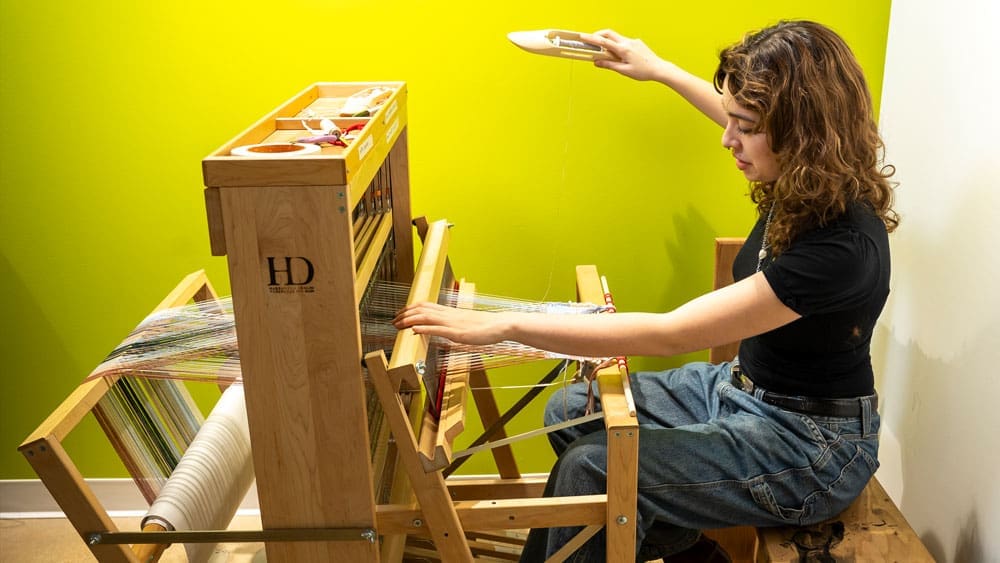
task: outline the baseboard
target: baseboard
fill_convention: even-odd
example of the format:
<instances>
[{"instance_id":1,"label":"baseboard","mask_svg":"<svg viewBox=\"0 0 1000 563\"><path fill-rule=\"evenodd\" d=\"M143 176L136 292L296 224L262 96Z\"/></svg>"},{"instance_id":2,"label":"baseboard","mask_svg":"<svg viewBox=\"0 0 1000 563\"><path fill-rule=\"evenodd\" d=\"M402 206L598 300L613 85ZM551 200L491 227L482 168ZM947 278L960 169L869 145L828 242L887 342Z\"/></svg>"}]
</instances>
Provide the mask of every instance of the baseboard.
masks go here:
<instances>
[{"instance_id":1,"label":"baseboard","mask_svg":"<svg viewBox=\"0 0 1000 563\"><path fill-rule=\"evenodd\" d=\"M26 479L24 480L0 480L0 519L39 517L63 517L63 512L39 479ZM127 478L85 479L97 499L112 517L144 515L148 506L134 482ZM251 513L258 510L258 501L255 487L251 487L239 510L243 513Z\"/></svg>"}]
</instances>

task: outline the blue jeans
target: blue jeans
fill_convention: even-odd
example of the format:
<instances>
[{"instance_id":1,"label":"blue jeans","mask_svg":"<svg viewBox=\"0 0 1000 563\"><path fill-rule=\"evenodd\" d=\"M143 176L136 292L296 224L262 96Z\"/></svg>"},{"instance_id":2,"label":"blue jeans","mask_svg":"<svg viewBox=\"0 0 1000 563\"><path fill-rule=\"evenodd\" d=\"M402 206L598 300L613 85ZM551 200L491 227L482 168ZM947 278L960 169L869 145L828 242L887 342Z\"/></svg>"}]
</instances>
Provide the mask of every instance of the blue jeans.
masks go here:
<instances>
[{"instance_id":1,"label":"blue jeans","mask_svg":"<svg viewBox=\"0 0 1000 563\"><path fill-rule=\"evenodd\" d=\"M841 513L861 492L877 468L879 416L864 399L866 416L851 418L809 416L781 409L759 400L760 390L751 395L730 384L730 364L692 363L676 369L635 374L630 378L639 422L637 549L652 528L651 542L670 545L668 551L681 551L693 543L703 529L744 525L751 526L808 525ZM570 496L606 493L607 446L603 421L599 420L550 433L548 437L559 458L549 475L545 496ZM532 563L541 562L569 540L582 528L544 528L531 530L520 561ZM582 415L586 405L586 385L576 384L555 393L546 405L545 424L549 425ZM603 530L578 549L569 562L605 562L605 538Z\"/></svg>"}]
</instances>

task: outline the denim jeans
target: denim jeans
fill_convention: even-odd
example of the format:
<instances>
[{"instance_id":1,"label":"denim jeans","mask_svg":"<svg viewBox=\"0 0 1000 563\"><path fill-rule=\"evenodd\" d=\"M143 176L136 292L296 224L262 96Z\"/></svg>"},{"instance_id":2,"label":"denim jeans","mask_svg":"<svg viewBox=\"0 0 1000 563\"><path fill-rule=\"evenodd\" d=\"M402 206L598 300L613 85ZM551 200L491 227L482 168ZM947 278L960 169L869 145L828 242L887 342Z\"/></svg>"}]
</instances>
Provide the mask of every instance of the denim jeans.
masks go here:
<instances>
[{"instance_id":1,"label":"denim jeans","mask_svg":"<svg viewBox=\"0 0 1000 563\"><path fill-rule=\"evenodd\" d=\"M668 551L681 551L693 543L703 529L742 526L810 525L839 514L859 495L878 466L877 460L879 417L867 400L862 400L865 417L849 418L809 416L777 408L760 400L761 389L749 395L730 384L730 364L693 363L673 370L633 374L631 382L639 422L637 549L651 529L650 541L670 545ZM545 496L570 496L606 493L607 445L603 421L598 420L548 434L558 459L549 476ZM520 561L534 563L543 561L568 541L582 528L543 528L531 530ZM552 395L545 409L546 426L582 415L586 405L586 385L576 383ZM605 562L605 536L602 530L569 558L569 562Z\"/></svg>"}]
</instances>

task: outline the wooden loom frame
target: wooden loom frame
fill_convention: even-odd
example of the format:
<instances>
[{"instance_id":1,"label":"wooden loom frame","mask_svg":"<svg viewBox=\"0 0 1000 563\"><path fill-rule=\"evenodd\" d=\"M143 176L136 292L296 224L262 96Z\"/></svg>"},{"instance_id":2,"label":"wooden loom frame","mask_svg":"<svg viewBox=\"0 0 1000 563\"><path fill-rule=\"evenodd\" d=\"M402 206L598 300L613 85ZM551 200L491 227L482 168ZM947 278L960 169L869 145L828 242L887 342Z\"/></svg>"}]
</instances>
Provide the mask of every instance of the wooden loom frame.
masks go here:
<instances>
[{"instance_id":1,"label":"wooden loom frame","mask_svg":"<svg viewBox=\"0 0 1000 563\"><path fill-rule=\"evenodd\" d=\"M303 110L347 90L381 83L319 83L306 89L202 161L212 254L228 256L262 524L270 561L399 561L407 535L430 536L443 561L469 561L474 550L465 534L475 531L582 525L585 530L552 561L560 561L607 524L608 561L622 562L634 560L638 424L626 405L622 376L616 366L599 372L610 451L608 494L566 498L539 498L545 480L520 478L509 448L494 450L502 478L445 483L441 470L448 462L452 441L464 414L465 378L457 378L447 391L455 400L439 426L420 418L422 400L406 408L399 394L421 395L416 375L426 350L426 339L403 330L389 363L380 351L368 356L368 369L401 452L391 504L375 504L369 448L373 439L366 425L358 303L376 267L377 251L393 237L397 250L394 267L400 281L409 282L413 266L409 211L405 83L386 83L397 90L346 150L291 158L251 159L228 157L233 146L293 139ZM101 379L82 384L22 445L22 450L99 561L136 561L126 545L90 542L87 534L117 531L59 442L90 410L108 386ZM447 259L447 224L439 221L429 227L410 300L435 299ZM371 225L355 225L351 216L373 178L384 173L394 186L391 209ZM188 277L160 306L170 306L216 295L201 272ZM595 267L577 268L579 299L603 304L603 292ZM486 427L497 419L496 405L490 393L473 393ZM330 533L339 530L375 530L384 538L381 544L368 535L345 540ZM317 531L308 542L278 532ZM485 372L473 369L467 378L485 382Z\"/></svg>"},{"instance_id":2,"label":"wooden loom frame","mask_svg":"<svg viewBox=\"0 0 1000 563\"><path fill-rule=\"evenodd\" d=\"M456 401L432 440L433 424L419 421L420 399L408 410L398 392L419 396L419 366L427 349L426 339L404 330L398 338L389 363L377 353L366 358L370 380L377 391L400 453L397 484L409 481L419 506L414 509L411 495L397 487L389 506L376 504L373 494L373 470L367 452L374 437L368 437L365 414L358 304L373 269L368 258L358 260L359 235L350 215L374 177L387 166L393 191L392 208L365 246L381 249L392 232L400 282L413 270L409 213L405 83L386 83L396 90L346 150L324 148L321 155L271 159L246 159L227 156L234 146L293 140L304 110L367 84L320 83L305 90L202 161L213 254L228 257L263 529L328 528L365 528L377 530L385 541L266 543L270 561L394 561L400 556L405 533L430 534L444 561L465 561L473 558L463 531L586 524L591 535L608 522L609 561L634 560L637 434L635 419L614 406L614 396L624 402L621 379L608 371L598 379L605 397L612 467L608 495L557 500L537 498L543 483L514 479L446 486L440 470L457 427L450 422L465 415L462 401ZM447 225L439 220L429 228L409 300L435 300L447 262ZM581 298L604 303L595 269L578 284ZM285 287L275 288L274 259L285 260ZM415 453L422 444L434 444L422 457ZM290 260L301 262L295 273Z\"/></svg>"}]
</instances>

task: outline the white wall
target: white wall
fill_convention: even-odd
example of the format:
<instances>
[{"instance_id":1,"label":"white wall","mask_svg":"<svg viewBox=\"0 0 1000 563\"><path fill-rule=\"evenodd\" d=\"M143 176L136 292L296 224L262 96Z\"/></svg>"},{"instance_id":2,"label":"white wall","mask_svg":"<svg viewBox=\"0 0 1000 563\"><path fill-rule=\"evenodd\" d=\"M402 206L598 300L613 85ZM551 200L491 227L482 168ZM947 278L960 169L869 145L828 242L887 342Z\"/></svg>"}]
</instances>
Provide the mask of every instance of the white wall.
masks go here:
<instances>
[{"instance_id":1,"label":"white wall","mask_svg":"<svg viewBox=\"0 0 1000 563\"><path fill-rule=\"evenodd\" d=\"M893 290L877 331L873 357L882 401L883 431L879 479L939 562L1000 561L1000 250L1000 82L996 76L1000 71L1000 10L995 0L956 0L948 3L925 0L895 0L892 5L881 110L881 126L887 147L887 162L897 166L897 203L904 222L891 238L893 257Z\"/></svg>"}]
</instances>

